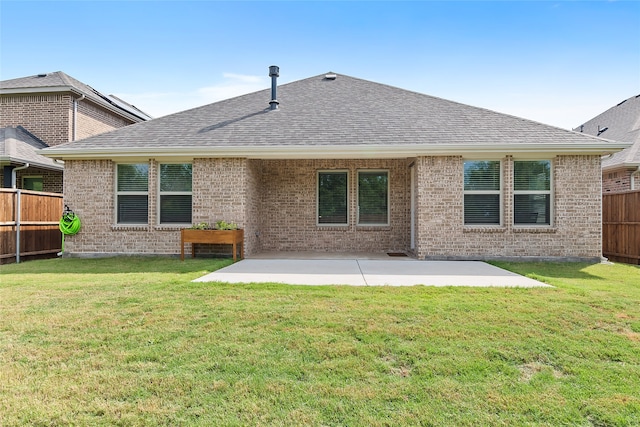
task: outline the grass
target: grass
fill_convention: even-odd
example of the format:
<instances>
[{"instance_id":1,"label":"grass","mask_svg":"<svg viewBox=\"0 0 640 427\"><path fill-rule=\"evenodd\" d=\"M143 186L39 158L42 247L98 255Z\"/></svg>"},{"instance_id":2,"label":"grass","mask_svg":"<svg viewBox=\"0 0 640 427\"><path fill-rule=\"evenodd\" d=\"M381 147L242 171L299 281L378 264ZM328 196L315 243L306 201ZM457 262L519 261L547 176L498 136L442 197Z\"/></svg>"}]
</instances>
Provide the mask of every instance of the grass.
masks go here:
<instances>
[{"instance_id":1,"label":"grass","mask_svg":"<svg viewBox=\"0 0 640 427\"><path fill-rule=\"evenodd\" d=\"M313 287L266 284L234 285L218 283L191 283L192 279L228 264L227 260L194 259L183 262L171 259L117 258L96 260L58 259L0 266L0 426L27 425L158 425L469 426L640 426L640 268L626 265L495 263L556 287L539 289L392 287L363 288L334 286Z\"/></svg>"}]
</instances>

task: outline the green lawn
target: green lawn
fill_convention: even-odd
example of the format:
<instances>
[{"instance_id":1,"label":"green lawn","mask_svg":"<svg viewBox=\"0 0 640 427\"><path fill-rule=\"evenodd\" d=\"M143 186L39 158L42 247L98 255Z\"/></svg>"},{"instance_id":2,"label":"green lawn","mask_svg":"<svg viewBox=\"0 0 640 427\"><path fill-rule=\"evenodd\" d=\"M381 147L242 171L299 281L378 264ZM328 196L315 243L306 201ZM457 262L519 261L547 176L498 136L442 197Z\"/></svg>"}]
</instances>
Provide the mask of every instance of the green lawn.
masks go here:
<instances>
[{"instance_id":1,"label":"green lawn","mask_svg":"<svg viewBox=\"0 0 640 427\"><path fill-rule=\"evenodd\" d=\"M189 282L193 279L230 263L226 260L194 259L184 261L162 258L116 258L95 260L57 259L0 266L0 425L171 425L454 426L640 426L640 268L626 265L502 263L498 265L556 286L536 289L393 287L360 288L291 286L271 284L235 285Z\"/></svg>"}]
</instances>

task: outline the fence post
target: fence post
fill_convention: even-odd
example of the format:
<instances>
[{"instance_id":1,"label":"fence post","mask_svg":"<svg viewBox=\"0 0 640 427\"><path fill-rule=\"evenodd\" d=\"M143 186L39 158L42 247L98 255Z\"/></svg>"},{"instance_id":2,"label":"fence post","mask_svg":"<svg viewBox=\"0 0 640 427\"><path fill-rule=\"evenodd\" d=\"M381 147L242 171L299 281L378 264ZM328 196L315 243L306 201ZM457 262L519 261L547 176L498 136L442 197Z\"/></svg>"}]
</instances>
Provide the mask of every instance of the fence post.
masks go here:
<instances>
[{"instance_id":1,"label":"fence post","mask_svg":"<svg viewBox=\"0 0 640 427\"><path fill-rule=\"evenodd\" d=\"M15 218L16 230L16 242L15 246L16 250L16 263L20 263L20 232L21 224L20 226L21 214L21 190L17 188L16 193L16 214Z\"/></svg>"}]
</instances>

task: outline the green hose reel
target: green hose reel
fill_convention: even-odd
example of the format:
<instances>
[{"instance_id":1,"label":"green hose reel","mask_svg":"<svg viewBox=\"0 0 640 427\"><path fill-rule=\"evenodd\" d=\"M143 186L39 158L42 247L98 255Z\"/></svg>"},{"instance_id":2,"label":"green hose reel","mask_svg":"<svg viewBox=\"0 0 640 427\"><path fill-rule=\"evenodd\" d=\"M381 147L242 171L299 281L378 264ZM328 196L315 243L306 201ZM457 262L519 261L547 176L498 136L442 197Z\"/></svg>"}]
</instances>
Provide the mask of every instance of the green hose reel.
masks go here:
<instances>
[{"instance_id":1,"label":"green hose reel","mask_svg":"<svg viewBox=\"0 0 640 427\"><path fill-rule=\"evenodd\" d=\"M65 210L61 219L59 223L59 228L61 232L65 235L73 235L77 234L81 227L81 223L79 217L65 205Z\"/></svg>"},{"instance_id":2,"label":"green hose reel","mask_svg":"<svg viewBox=\"0 0 640 427\"><path fill-rule=\"evenodd\" d=\"M61 255L64 250L64 235L74 235L78 233L81 227L81 223L79 217L71 210L65 204L65 208L62 217L59 222L59 228L62 233L62 251L57 255Z\"/></svg>"}]
</instances>

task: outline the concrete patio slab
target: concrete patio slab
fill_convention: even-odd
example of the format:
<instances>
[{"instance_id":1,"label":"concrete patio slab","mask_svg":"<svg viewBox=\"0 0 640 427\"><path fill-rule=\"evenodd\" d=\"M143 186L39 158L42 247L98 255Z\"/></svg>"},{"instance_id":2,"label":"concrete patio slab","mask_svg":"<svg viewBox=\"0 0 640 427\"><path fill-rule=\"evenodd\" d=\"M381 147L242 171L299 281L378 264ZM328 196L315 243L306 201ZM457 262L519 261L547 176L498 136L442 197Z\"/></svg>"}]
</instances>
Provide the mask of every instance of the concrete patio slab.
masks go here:
<instances>
[{"instance_id":1,"label":"concrete patio slab","mask_svg":"<svg viewBox=\"0 0 640 427\"><path fill-rule=\"evenodd\" d=\"M215 281L233 283L273 282L286 284L311 285L391 286L412 286L416 285L437 286L509 287L550 287L544 283L510 272L480 261L422 261L409 258L393 259L359 259L246 259L206 275L193 281L200 282L208 282Z\"/></svg>"}]
</instances>

